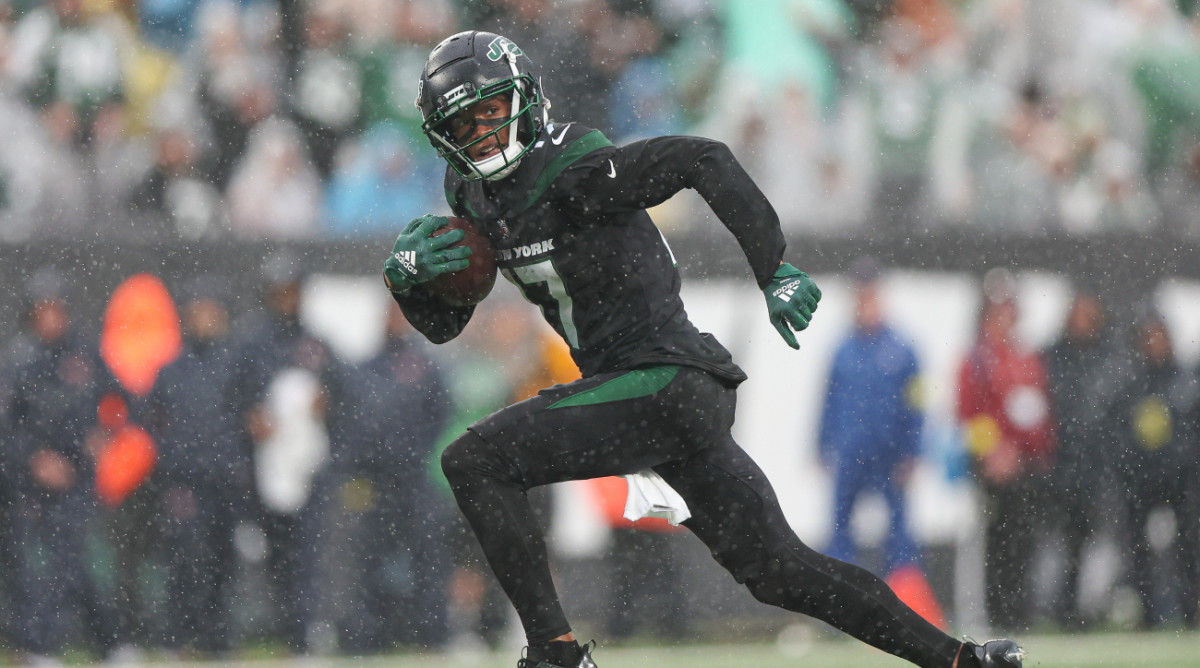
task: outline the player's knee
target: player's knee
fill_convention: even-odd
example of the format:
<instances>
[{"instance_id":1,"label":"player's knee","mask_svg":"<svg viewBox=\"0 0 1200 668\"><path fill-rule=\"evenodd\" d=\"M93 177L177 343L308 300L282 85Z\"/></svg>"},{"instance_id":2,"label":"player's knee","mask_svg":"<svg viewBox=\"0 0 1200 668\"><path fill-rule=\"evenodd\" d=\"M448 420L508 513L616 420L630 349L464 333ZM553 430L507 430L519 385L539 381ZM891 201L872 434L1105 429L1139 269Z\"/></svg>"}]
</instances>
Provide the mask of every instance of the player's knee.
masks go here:
<instances>
[{"instance_id":1,"label":"player's knee","mask_svg":"<svg viewBox=\"0 0 1200 668\"><path fill-rule=\"evenodd\" d=\"M440 460L442 472L452 488L456 488L465 482L470 475L474 458L474 452L478 449L475 445L475 441L482 441L471 432L467 432L446 447L441 456Z\"/></svg>"},{"instance_id":2,"label":"player's knee","mask_svg":"<svg viewBox=\"0 0 1200 668\"><path fill-rule=\"evenodd\" d=\"M477 434L471 431L467 431L444 450L441 457L441 468L452 489L457 490L480 479L500 477L497 472L503 469L503 464L493 448Z\"/></svg>"}]
</instances>

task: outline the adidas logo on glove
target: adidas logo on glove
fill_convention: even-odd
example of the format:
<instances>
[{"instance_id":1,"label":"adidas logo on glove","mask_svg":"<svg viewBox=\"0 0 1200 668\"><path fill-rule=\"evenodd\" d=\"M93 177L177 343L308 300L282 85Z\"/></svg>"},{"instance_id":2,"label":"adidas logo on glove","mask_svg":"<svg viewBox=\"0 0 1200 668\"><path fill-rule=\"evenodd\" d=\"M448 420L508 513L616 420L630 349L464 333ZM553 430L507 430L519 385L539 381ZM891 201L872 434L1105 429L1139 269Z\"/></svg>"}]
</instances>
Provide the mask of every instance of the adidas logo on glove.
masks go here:
<instances>
[{"instance_id":1,"label":"adidas logo on glove","mask_svg":"<svg viewBox=\"0 0 1200 668\"><path fill-rule=\"evenodd\" d=\"M402 251L393 253L393 256L410 275L416 275L416 270L415 264L417 255L416 251Z\"/></svg>"},{"instance_id":2,"label":"adidas logo on glove","mask_svg":"<svg viewBox=\"0 0 1200 668\"><path fill-rule=\"evenodd\" d=\"M773 296L778 298L785 302L789 302L803 280L798 279L789 282L775 289Z\"/></svg>"}]
</instances>

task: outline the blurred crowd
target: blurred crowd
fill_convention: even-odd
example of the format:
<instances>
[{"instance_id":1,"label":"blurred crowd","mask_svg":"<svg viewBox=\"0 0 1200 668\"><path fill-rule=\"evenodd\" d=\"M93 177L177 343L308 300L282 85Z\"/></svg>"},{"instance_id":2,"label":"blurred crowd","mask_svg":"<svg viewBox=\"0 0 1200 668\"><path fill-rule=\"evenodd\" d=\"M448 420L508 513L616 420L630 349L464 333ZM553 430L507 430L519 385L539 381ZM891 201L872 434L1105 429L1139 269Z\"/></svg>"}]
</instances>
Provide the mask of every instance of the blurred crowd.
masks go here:
<instances>
[{"instance_id":1,"label":"blurred crowd","mask_svg":"<svg viewBox=\"0 0 1200 668\"><path fill-rule=\"evenodd\" d=\"M0 651L22 663L53 666L70 649L120 662L153 656L218 657L259 645L284 653L373 653L400 647L462 650L510 642L512 615L453 505L437 465L440 448L475 419L578 373L562 345L520 302L485 301L453 350L434 349L389 304L377 349L352 360L316 333L300 307L308 277L296 257L281 250L263 264L261 303L237 314L227 280L206 274L168 285L147 273L133 276L112 292L101 323L80 317L64 273L50 268L32 273L25 286L22 326L0 357ZM1129 325L1111 316L1105 293L1079 283L1059 339L1043 351L1027 348L1013 330L1021 309L1011 276L999 269L985 276L976 340L959 364L957 445L978 494L985 600L973 602L995 630L1197 627L1200 602L1200 371L1180 364L1161 315L1145 306ZM843 559L859 560L850 512L863 493L878 492L889 504L886 552L876 565L896 590L937 624L946 623L924 571L926 550L910 533L903 506L922 437L921 362L884 317L879 268L856 265L849 268L858 286L856 325L835 356L819 430L820 455L835 482L834 535L822 549ZM678 527L623 520L625 489L619 478L590 482L586 492L612 535L602 563L572 581L598 589L595 617L609 643L637 635L679 639L696 632L683 581L699 579L682 566ZM545 488L532 491L546 527L560 506ZM1108 577L1088 566L1099 544L1111 546ZM971 579L930 572L962 589Z\"/></svg>"},{"instance_id":2,"label":"blurred crowd","mask_svg":"<svg viewBox=\"0 0 1200 668\"><path fill-rule=\"evenodd\" d=\"M978 593L974 605L990 629L1008 632L1040 627L1073 632L1122 626L1144 630L1200 627L1200 370L1180 361L1168 324L1148 294L1134 299L1089 280L1076 281L1060 332L1040 351L1023 342L1017 327L1023 308L1014 277L1006 268L985 273L973 340L955 368L956 444L980 505L966 532L978 538L983 580L976 589L958 580L954 602L968 589ZM854 506L865 496L876 495L886 504L886 531L874 559L902 598L937 607L922 580L926 561L906 516L913 469L922 455L924 370L913 344L885 318L879 267L866 258L850 267L856 293L855 323L837 350L829 377L819 431L820 454L834 481L833 537L826 549L832 556L852 560L864 558L852 522Z\"/></svg>"},{"instance_id":3,"label":"blurred crowd","mask_svg":"<svg viewBox=\"0 0 1200 668\"><path fill-rule=\"evenodd\" d=\"M1182 365L1166 320L1148 296L1135 301L1133 315L1122 315L1116 304L1127 299L1087 280L1076 285L1060 336L1042 351L1022 344L1015 328L1022 309L1010 276L1001 269L985 275L977 337L959 371L958 412L972 471L983 500L985 584L988 614L993 628L1028 628L1039 620L1036 600L1042 599L1045 618L1066 631L1101 628L1114 617L1113 588L1091 586L1105 577L1084 574L1098 542L1111 546L1119 574L1114 580L1130 593L1121 614L1135 629L1200 628L1200 369ZM1037 581L1038 562L1049 553L1058 555L1047 582L1049 597Z\"/></svg>"},{"instance_id":4,"label":"blurred crowd","mask_svg":"<svg viewBox=\"0 0 1200 668\"><path fill-rule=\"evenodd\" d=\"M14 242L47 237L192 240L219 237L286 239L386 236L399 224L427 211L442 211L440 180L444 168L421 133L413 102L419 71L432 45L460 29L499 31L521 45L539 67L555 118L597 126L618 142L661 133L703 134L728 142L776 205L789 231L835 234L886 227L911 232L961 225L1002 234L1137 232L1195 235L1200 173L1200 25L1193 0L759 0L405 0L6 0L0 13L0 239ZM668 221L684 229L700 214L684 209Z\"/></svg>"},{"instance_id":5,"label":"blurred crowd","mask_svg":"<svg viewBox=\"0 0 1200 668\"><path fill-rule=\"evenodd\" d=\"M0 9L0 242L110 239L135 241L387 239L416 214L444 210L441 163L420 131L414 84L431 46L458 29L485 28L510 36L539 65L554 118L596 126L618 142L661 133L699 133L726 141L776 205L787 232L853 235L883 228L912 233L956 228L1003 234L1134 232L1200 238L1200 9L1192 0L404 0L7 0ZM433 354L392 310L381 349L365 360L346 361L301 323L298 298L305 278L294 262L278 256L264 266L262 307L235 313L228 283L212 275L149 290L131 301L171 315L152 347L105 336L122 328L74 318L73 292L56 270L29 275L20 330L0 351L0 647L29 663L51 663L71 646L116 659L149 648L184 656L218 656L261 639L294 652L374 652L397 646L444 647L480 635L492 643L508 614L435 472L439 446L473 420L574 372L523 309L488 302L452 357ZM1118 602L1087 597L1081 571L1098 544L1115 545L1120 581L1136 594L1137 626L1196 625L1200 591L1200 402L1196 370L1181 367L1160 316L1146 307L1130 328L1110 316L1105 296L1080 284L1060 341L1044 351L1019 348L1010 333L1019 305L1001 277L986 282L977 343L961 366L959 406L962 439L981 498L988 591L987 612L995 628L1101 626ZM822 457L842 484L830 553L856 558L846 527L857 493L876 482L898 501L920 420L901 405L915 366L875 369L899 390L865 385L872 347L863 339L842 356L873 410L889 398L902 451L868 456L848 433L864 423L848 410L822 427ZM661 623L664 635L687 632L666 526L634 531L614 509L612 637ZM656 211L656 221L678 234L704 233L687 202ZM921 546L897 530L887 570L920 563ZM1054 553L1050 610L1038 610L1035 574ZM650 594L661 607L636 624L629 601ZM654 578L619 557L653 550ZM893 336L883 360L902 359ZM873 432L864 440L881 447L892 440ZM624 491L595 489L610 502Z\"/></svg>"},{"instance_id":6,"label":"blurred crowd","mask_svg":"<svg viewBox=\"0 0 1200 668\"><path fill-rule=\"evenodd\" d=\"M21 329L0 356L0 655L33 665L54 665L70 649L123 663L152 650L178 657L218 656L259 643L286 653L370 653L399 646L444 647L452 636L464 643L497 642L509 615L487 577L436 464L441 446L476 419L576 372L568 357L510 303L483 306L452 357L436 355L393 305L381 321L381 345L367 358L348 361L301 322L301 294L307 278L292 254L276 253L263 266L261 304L235 315L229 283L209 274L170 287L148 273L133 276L114 291L100 324L82 318L63 273L50 267L29 276Z\"/></svg>"}]
</instances>

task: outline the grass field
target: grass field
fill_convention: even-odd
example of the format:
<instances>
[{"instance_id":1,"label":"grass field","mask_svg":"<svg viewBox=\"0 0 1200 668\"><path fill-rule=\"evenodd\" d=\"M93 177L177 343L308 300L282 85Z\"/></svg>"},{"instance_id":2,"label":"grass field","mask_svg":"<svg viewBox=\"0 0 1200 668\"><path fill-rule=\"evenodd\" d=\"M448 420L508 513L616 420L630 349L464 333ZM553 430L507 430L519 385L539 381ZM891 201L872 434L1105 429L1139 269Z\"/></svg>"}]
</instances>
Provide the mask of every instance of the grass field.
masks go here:
<instances>
[{"instance_id":1,"label":"grass field","mask_svg":"<svg viewBox=\"0 0 1200 668\"><path fill-rule=\"evenodd\" d=\"M726 644L679 647L601 647L593 654L601 668L899 668L912 665L847 639L818 639L805 642L747 645ZM1025 637L1022 641L1029 653L1024 665L1030 668L1200 668L1200 633L1158 633L1094 634L1075 636L1053 635ZM399 654L361 658L260 659L206 663L141 663L142 668L159 665L243 668L286 668L292 666L310 668L515 668L517 655L510 652L460 657L436 654Z\"/></svg>"}]
</instances>

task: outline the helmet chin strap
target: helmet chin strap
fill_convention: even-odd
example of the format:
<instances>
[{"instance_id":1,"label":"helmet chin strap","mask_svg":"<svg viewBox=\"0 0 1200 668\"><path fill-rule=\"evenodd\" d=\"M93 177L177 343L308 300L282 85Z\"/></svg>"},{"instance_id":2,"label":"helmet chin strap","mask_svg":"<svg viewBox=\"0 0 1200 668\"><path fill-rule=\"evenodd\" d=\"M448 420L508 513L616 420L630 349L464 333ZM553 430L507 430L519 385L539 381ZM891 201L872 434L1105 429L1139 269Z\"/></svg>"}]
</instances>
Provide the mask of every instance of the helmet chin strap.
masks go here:
<instances>
[{"instance_id":1,"label":"helmet chin strap","mask_svg":"<svg viewBox=\"0 0 1200 668\"><path fill-rule=\"evenodd\" d=\"M496 180L504 178L514 170L520 162L519 157L525 146L510 135L510 145L498 153L480 161L471 161L472 166L481 177L486 180ZM515 121L509 132L515 133ZM488 173L491 169L495 169L493 173Z\"/></svg>"}]
</instances>

